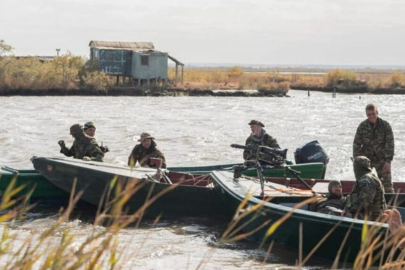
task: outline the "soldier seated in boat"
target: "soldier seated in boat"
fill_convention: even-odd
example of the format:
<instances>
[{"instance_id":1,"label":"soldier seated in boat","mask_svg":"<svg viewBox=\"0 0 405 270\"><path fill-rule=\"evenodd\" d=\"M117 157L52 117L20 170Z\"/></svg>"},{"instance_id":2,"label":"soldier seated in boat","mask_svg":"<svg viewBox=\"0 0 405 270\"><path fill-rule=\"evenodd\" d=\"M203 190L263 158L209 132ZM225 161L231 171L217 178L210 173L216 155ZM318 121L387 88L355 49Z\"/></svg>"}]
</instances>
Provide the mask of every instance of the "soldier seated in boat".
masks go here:
<instances>
[{"instance_id":1,"label":"soldier seated in boat","mask_svg":"<svg viewBox=\"0 0 405 270\"><path fill-rule=\"evenodd\" d=\"M382 216L382 215L386 209L386 205L384 187L379 179L372 171L370 164L370 160L364 156L359 156L353 159L353 164L356 181L351 192L348 196L344 212L349 212L356 217L362 218L367 215L369 220L375 220Z\"/></svg>"},{"instance_id":2,"label":"soldier seated in boat","mask_svg":"<svg viewBox=\"0 0 405 270\"><path fill-rule=\"evenodd\" d=\"M87 136L92 137L94 138L95 136L96 128L94 122L86 122L84 125L84 131ZM109 150L108 146L103 146L101 141L101 146L99 146L103 153L105 153L109 152Z\"/></svg>"},{"instance_id":3,"label":"soldier seated in boat","mask_svg":"<svg viewBox=\"0 0 405 270\"><path fill-rule=\"evenodd\" d=\"M102 162L104 155L97 143L95 139L86 135L81 125L80 124L76 124L70 127L70 133L75 139L71 148L67 148L64 141L60 140L58 143L61 148L60 152L69 157L72 156L77 159L82 159L88 161L98 161Z\"/></svg>"},{"instance_id":4,"label":"soldier seated in boat","mask_svg":"<svg viewBox=\"0 0 405 270\"><path fill-rule=\"evenodd\" d=\"M139 140L140 144L137 144L133 149L128 159L128 166L132 167L136 166L137 161L141 167L156 167L156 163L152 162L151 158L158 158L162 160L162 168L166 168L166 163L164 155L157 147L157 145L154 140L155 138L148 133L142 133Z\"/></svg>"},{"instance_id":5,"label":"soldier seated in boat","mask_svg":"<svg viewBox=\"0 0 405 270\"><path fill-rule=\"evenodd\" d=\"M247 139L245 145L252 145L257 146L261 145L271 147L271 148L280 149L280 147L276 139L269 135L263 128L264 127L265 127L263 123L257 120L251 120L248 125L250 125L251 130L251 134ZM256 159L256 155L257 154L252 151L246 150L244 150L243 154L243 158L246 160L251 160Z\"/></svg>"},{"instance_id":6,"label":"soldier seated in boat","mask_svg":"<svg viewBox=\"0 0 405 270\"><path fill-rule=\"evenodd\" d=\"M329 193L326 197L322 198L317 202L310 205L309 209L316 212L340 216L342 213L346 203L346 199L343 195L341 182L337 180L332 180L329 182L328 189Z\"/></svg>"}]
</instances>

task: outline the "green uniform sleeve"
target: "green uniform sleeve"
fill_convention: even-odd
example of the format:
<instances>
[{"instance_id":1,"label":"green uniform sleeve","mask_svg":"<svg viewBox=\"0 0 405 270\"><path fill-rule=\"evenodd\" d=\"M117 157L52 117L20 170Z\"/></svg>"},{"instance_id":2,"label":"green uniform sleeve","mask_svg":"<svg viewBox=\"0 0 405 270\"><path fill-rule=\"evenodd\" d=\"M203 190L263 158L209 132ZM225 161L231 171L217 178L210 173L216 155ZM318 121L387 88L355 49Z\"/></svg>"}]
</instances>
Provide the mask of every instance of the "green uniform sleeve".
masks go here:
<instances>
[{"instance_id":1,"label":"green uniform sleeve","mask_svg":"<svg viewBox=\"0 0 405 270\"><path fill-rule=\"evenodd\" d=\"M264 144L265 145L272 148L280 149L280 147L276 139L269 135L267 137L266 135L266 140Z\"/></svg>"},{"instance_id":2,"label":"green uniform sleeve","mask_svg":"<svg viewBox=\"0 0 405 270\"><path fill-rule=\"evenodd\" d=\"M249 158L249 151L245 149L243 152L243 156L244 160L248 160ZM248 145L249 143L249 138L248 138L245 143L245 145Z\"/></svg>"},{"instance_id":3,"label":"green uniform sleeve","mask_svg":"<svg viewBox=\"0 0 405 270\"><path fill-rule=\"evenodd\" d=\"M88 151L90 155L91 160L96 161L103 162L104 153L102 151L99 147L96 141L92 141L89 147Z\"/></svg>"},{"instance_id":4,"label":"green uniform sleeve","mask_svg":"<svg viewBox=\"0 0 405 270\"><path fill-rule=\"evenodd\" d=\"M386 151L385 155L386 161L392 161L394 156L394 146L395 148L394 137L393 132L391 127L387 122L386 133Z\"/></svg>"},{"instance_id":5,"label":"green uniform sleeve","mask_svg":"<svg viewBox=\"0 0 405 270\"><path fill-rule=\"evenodd\" d=\"M74 156L75 156L75 152L76 146L75 148L76 142L76 140L75 140L72 145L71 148L68 148L66 147L60 150L60 153L64 154L64 155L69 157Z\"/></svg>"},{"instance_id":6,"label":"green uniform sleeve","mask_svg":"<svg viewBox=\"0 0 405 270\"><path fill-rule=\"evenodd\" d=\"M361 148L363 143L362 140L362 129L360 124L359 127L357 129L353 143L353 158L362 155L361 152Z\"/></svg>"},{"instance_id":7,"label":"green uniform sleeve","mask_svg":"<svg viewBox=\"0 0 405 270\"><path fill-rule=\"evenodd\" d=\"M140 160L139 159L138 149L137 144L133 149L129 157L128 158L128 166L133 167L135 167L136 163Z\"/></svg>"},{"instance_id":8,"label":"green uniform sleeve","mask_svg":"<svg viewBox=\"0 0 405 270\"><path fill-rule=\"evenodd\" d=\"M156 158L158 158L162 159L162 168L166 168L167 167L165 157L163 153L164 152L162 152L158 149L156 149L156 150L153 157Z\"/></svg>"}]
</instances>

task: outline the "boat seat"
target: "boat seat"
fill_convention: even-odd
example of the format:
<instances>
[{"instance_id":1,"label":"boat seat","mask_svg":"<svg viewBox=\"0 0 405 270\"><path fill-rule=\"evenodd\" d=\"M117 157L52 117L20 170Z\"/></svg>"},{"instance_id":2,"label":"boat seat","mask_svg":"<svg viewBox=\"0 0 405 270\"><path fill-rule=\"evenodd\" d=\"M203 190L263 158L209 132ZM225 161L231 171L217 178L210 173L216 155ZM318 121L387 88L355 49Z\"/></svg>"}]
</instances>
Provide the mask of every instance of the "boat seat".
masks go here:
<instances>
[{"instance_id":1,"label":"boat seat","mask_svg":"<svg viewBox=\"0 0 405 270\"><path fill-rule=\"evenodd\" d=\"M286 202L278 204L280 205L293 208L297 203L291 203ZM303 205L299 208L296 209L306 210L309 210L309 208L308 204L304 204L306 205Z\"/></svg>"}]
</instances>

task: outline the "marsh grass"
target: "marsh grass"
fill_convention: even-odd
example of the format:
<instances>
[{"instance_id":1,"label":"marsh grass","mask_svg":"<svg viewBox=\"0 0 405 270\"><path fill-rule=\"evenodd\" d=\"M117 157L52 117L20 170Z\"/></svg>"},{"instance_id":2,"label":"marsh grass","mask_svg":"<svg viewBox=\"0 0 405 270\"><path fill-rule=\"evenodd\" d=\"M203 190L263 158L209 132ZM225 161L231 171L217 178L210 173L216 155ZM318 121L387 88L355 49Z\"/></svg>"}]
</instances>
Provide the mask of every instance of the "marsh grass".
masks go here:
<instances>
[{"instance_id":1,"label":"marsh grass","mask_svg":"<svg viewBox=\"0 0 405 270\"><path fill-rule=\"evenodd\" d=\"M243 68L236 67L227 69L190 68L184 70L184 83L176 86L188 89L210 89L233 90L237 89L241 90L254 89L262 91L274 91L283 93L287 93L290 87L297 89L331 89L336 88L350 93L352 91L368 91L372 92L379 89L405 89L405 74L399 71L393 72L358 72L347 70L338 69L329 71L325 74L282 74L278 72L243 72ZM169 80L174 81L175 72L173 68L169 68L168 74Z\"/></svg>"},{"instance_id":2,"label":"marsh grass","mask_svg":"<svg viewBox=\"0 0 405 270\"><path fill-rule=\"evenodd\" d=\"M3 228L0 237L0 258L2 269L126 269L123 263L129 256L134 257L139 250L129 255L119 247L119 232L129 226L138 227L145 212L155 201L179 185L175 184L158 193L153 192L153 187L149 191L146 202L137 210L129 213L126 207L130 200L144 185L145 181L131 181L118 177L114 177L102 196L106 198L101 202L93 223L93 229L90 234L78 240L74 230L71 226L66 226L71 217L74 207L82 195L81 191L76 191L75 184L72 191L69 205L60 212L60 216L51 226L44 228L40 234L32 235L21 242L10 227L13 221L23 217L25 213L31 209L28 196L14 198L25 186L15 187L16 178L14 178L4 194L0 206L0 219ZM266 249L265 255L262 259L263 266L267 264L274 245L272 240L268 246L268 241L299 208L317 200L310 198L297 204L281 218L276 220L268 219L253 229L247 230L250 224L263 215L263 208L267 202L271 202L271 198L267 198L256 204L249 204L252 194L247 194L237 208L235 214L218 241L203 257L196 269L204 269L216 250L224 244L234 243L252 236L258 233L263 233L262 240L258 245L258 249ZM361 234L362 243L355 262L348 265L354 269L370 269L376 266L380 269L404 269L405 252L398 247L405 245L405 226L391 234L387 229L383 236L380 232L384 223L370 223L364 222ZM304 232L300 224L300 238L296 266L299 269L306 266L316 252L334 231L341 225L338 221L331 229L307 255L302 252ZM340 256L343 248L350 239L349 236L352 229L353 222L341 243L337 243L338 249L335 261L330 263L333 270L341 267L340 261L347 261ZM140 244L140 249L147 244L147 236ZM153 224L158 223L161 217L157 216Z\"/></svg>"},{"instance_id":3,"label":"marsh grass","mask_svg":"<svg viewBox=\"0 0 405 270\"><path fill-rule=\"evenodd\" d=\"M112 85L113 81L111 77L99 71L97 64L91 61L87 61L82 57L72 55L71 53L58 57L51 61L42 62L38 59L34 57L18 58L11 56L0 58L0 89L6 90L15 89L41 90L43 91L56 89L71 90L83 88L88 89L92 89L105 90L108 85Z\"/></svg>"},{"instance_id":4,"label":"marsh grass","mask_svg":"<svg viewBox=\"0 0 405 270\"><path fill-rule=\"evenodd\" d=\"M130 198L138 192L143 186L145 181L125 181L116 176L105 190L105 199L98 209L91 233L85 237L77 237L73 228L68 225L74 208L82 195L81 191L75 192L76 181L72 190L69 204L65 209L61 209L60 215L52 225L43 229L41 233L32 235L22 240L18 236L10 227L15 221L32 208L28 203L30 193L22 197L14 198L25 186L15 187L16 178L13 179L2 197L0 208L1 212L0 217L2 224L2 229L0 241L0 255L1 269L88 269L123 269L125 250L119 249L119 232L129 226L138 227L145 211L156 200L177 186L173 185L162 191L157 193L150 192L146 201L138 210L128 215L126 206ZM158 221L160 217L156 217L154 224Z\"/></svg>"}]
</instances>

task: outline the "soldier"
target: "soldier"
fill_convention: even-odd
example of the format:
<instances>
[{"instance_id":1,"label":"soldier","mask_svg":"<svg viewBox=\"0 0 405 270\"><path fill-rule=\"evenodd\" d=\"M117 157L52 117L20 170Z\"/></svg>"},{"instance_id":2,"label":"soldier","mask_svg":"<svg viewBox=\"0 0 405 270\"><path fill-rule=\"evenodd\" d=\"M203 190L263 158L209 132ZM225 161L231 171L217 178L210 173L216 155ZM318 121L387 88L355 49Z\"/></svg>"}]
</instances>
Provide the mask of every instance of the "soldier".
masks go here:
<instances>
[{"instance_id":1,"label":"soldier","mask_svg":"<svg viewBox=\"0 0 405 270\"><path fill-rule=\"evenodd\" d=\"M342 188L340 181L336 180L332 180L329 182L328 189L329 193L326 198L321 199L318 203L311 204L310 209L312 211L316 211L316 212L340 216L342 213L344 209L346 201L346 197L343 197Z\"/></svg>"},{"instance_id":2,"label":"soldier","mask_svg":"<svg viewBox=\"0 0 405 270\"><path fill-rule=\"evenodd\" d=\"M245 145L253 145L257 146L261 145L273 148L280 149L280 147L278 143L277 144L277 140L268 134L266 132L263 128L264 124L259 121L255 120L251 120L249 123L252 132L251 134L247 139ZM244 150L243 155L244 160L249 160L256 159L256 156L252 152L248 150Z\"/></svg>"},{"instance_id":3,"label":"soldier","mask_svg":"<svg viewBox=\"0 0 405 270\"><path fill-rule=\"evenodd\" d=\"M76 124L70 127L70 133L75 139L71 148L70 149L65 146L65 142L61 139L58 143L61 148L60 152L67 156L72 156L77 159L82 159L86 161L98 161L102 162L104 154L99 147L95 139L90 137L85 134L81 125L80 124Z\"/></svg>"},{"instance_id":4,"label":"soldier","mask_svg":"<svg viewBox=\"0 0 405 270\"><path fill-rule=\"evenodd\" d=\"M94 122L86 122L84 126L84 130L85 134L89 136L94 138L96 129ZM109 150L108 146L104 146L103 145L99 146L103 153L105 153L109 152ZM102 145L102 142L101 143Z\"/></svg>"},{"instance_id":5,"label":"soldier","mask_svg":"<svg viewBox=\"0 0 405 270\"><path fill-rule=\"evenodd\" d=\"M378 177L373 174L370 165L370 160L364 156L358 156L353 160L353 164L356 181L351 192L348 196L345 209L354 216L359 214L362 216L367 215L370 220L375 220L383 214L386 209L386 204L384 194L384 188Z\"/></svg>"},{"instance_id":6,"label":"soldier","mask_svg":"<svg viewBox=\"0 0 405 270\"><path fill-rule=\"evenodd\" d=\"M367 119L359 125L353 142L353 157L362 156L366 156L371 162L371 166L376 168L378 176L381 180L386 193L394 193L391 177L391 162L394 156L394 136L390 124L378 117L378 112L376 104L368 104L366 107L366 111Z\"/></svg>"},{"instance_id":7,"label":"soldier","mask_svg":"<svg viewBox=\"0 0 405 270\"><path fill-rule=\"evenodd\" d=\"M166 163L165 158L163 153L158 149L153 137L148 133L142 133L139 140L140 144L137 144L133 149L128 159L128 165L132 167L136 166L136 162L140 162L139 163L141 167L156 167L156 165L151 162L150 158L158 158L162 159L162 168L166 168Z\"/></svg>"}]
</instances>

